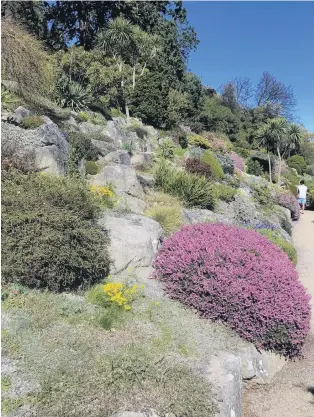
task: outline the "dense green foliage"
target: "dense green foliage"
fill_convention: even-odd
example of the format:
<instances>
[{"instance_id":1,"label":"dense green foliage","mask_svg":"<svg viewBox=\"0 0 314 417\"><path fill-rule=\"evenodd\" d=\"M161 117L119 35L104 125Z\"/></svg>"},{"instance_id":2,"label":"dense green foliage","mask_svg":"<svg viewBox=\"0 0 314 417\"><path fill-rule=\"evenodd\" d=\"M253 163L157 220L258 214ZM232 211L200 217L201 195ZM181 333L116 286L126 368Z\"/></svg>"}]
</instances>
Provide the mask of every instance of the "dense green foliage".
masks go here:
<instances>
[{"instance_id":1,"label":"dense green foliage","mask_svg":"<svg viewBox=\"0 0 314 417\"><path fill-rule=\"evenodd\" d=\"M176 168L166 161L162 160L157 166L155 170L155 177L156 187L164 192L180 198L187 207L213 208L214 204L214 200L212 188L206 177L200 176L196 174L191 174Z\"/></svg>"},{"instance_id":2,"label":"dense green foliage","mask_svg":"<svg viewBox=\"0 0 314 417\"><path fill-rule=\"evenodd\" d=\"M307 165L303 156L299 155L294 155L287 160L287 163L290 168L295 168L298 173L299 174L303 174L305 171L307 167Z\"/></svg>"},{"instance_id":3,"label":"dense green foliage","mask_svg":"<svg viewBox=\"0 0 314 417\"><path fill-rule=\"evenodd\" d=\"M254 160L250 158L247 162L247 173L251 175L260 176L262 176L264 172L262 165L256 160Z\"/></svg>"},{"instance_id":4,"label":"dense green foliage","mask_svg":"<svg viewBox=\"0 0 314 417\"><path fill-rule=\"evenodd\" d=\"M206 164L210 167L212 178L218 180L223 178L224 174L221 166L219 162L212 153L208 150L203 153L203 154L200 159L202 163Z\"/></svg>"},{"instance_id":5,"label":"dense green foliage","mask_svg":"<svg viewBox=\"0 0 314 417\"><path fill-rule=\"evenodd\" d=\"M13 282L38 288L45 287L55 291L83 286L99 281L109 273L109 259L107 251L108 239L106 234L94 223L99 210L99 202L82 181L70 178L62 178L46 174L32 174L24 175L15 170L3 171L2 194L2 277L4 283Z\"/></svg>"}]
</instances>

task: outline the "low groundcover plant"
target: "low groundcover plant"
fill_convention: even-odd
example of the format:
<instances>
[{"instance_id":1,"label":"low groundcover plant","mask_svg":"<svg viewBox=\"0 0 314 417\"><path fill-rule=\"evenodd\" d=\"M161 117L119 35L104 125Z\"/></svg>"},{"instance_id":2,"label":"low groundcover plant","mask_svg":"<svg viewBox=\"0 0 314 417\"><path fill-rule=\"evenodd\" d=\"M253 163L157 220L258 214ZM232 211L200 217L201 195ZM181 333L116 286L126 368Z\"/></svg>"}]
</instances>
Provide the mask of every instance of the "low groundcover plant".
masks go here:
<instances>
[{"instance_id":1,"label":"low groundcover plant","mask_svg":"<svg viewBox=\"0 0 314 417\"><path fill-rule=\"evenodd\" d=\"M300 282L293 264L279 248L255 231L219 224L205 223L185 227L165 241L155 261L155 277L165 283L165 289L169 296L197 310L204 317L227 324L246 340L255 344L256 348L274 351L288 358L293 358L299 356L310 326L310 313L309 296Z\"/></svg>"}]
</instances>

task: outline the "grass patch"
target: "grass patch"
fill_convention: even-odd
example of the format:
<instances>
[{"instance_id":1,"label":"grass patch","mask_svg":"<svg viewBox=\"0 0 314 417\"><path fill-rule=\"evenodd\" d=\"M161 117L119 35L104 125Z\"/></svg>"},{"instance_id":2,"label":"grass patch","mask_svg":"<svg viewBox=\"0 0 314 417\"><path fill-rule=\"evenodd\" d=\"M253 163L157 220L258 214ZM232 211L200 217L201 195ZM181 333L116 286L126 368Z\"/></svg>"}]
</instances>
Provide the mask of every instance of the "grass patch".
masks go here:
<instances>
[{"instance_id":1,"label":"grass patch","mask_svg":"<svg viewBox=\"0 0 314 417\"><path fill-rule=\"evenodd\" d=\"M25 117L22 122L22 127L25 129L35 129L39 127L45 123L42 117L37 115L31 115Z\"/></svg>"},{"instance_id":2,"label":"grass patch","mask_svg":"<svg viewBox=\"0 0 314 417\"><path fill-rule=\"evenodd\" d=\"M175 348L177 337L170 324L163 322L168 316L173 318L173 313L163 306L153 303L151 314L152 323L160 333L159 337L143 331L139 325L148 319L147 300L140 297L135 311L130 312L133 318L126 327L109 332L90 324L96 323L98 308L86 303L82 297L29 290L28 292L6 301L6 314L11 314L7 333L20 344L23 360L19 363L28 379L38 382L40 390L33 405L36 415L54 417L73 415L77 417L109 417L117 411L154 409L160 416L170 412L175 415L193 417L214 416L216 411L211 394L211 387L187 360L189 356L189 342L182 336L179 349ZM6 409L22 405L23 399L19 399L17 404L5 403ZM184 359L180 359L180 350Z\"/></svg>"},{"instance_id":3,"label":"grass patch","mask_svg":"<svg viewBox=\"0 0 314 417\"><path fill-rule=\"evenodd\" d=\"M22 399L18 398L3 398L1 402L1 410L3 414L9 415L11 414L23 405L23 403Z\"/></svg>"},{"instance_id":4,"label":"grass patch","mask_svg":"<svg viewBox=\"0 0 314 417\"><path fill-rule=\"evenodd\" d=\"M11 378L9 376L5 376L1 378L1 391L3 392L7 391L11 388L12 384Z\"/></svg>"},{"instance_id":5,"label":"grass patch","mask_svg":"<svg viewBox=\"0 0 314 417\"><path fill-rule=\"evenodd\" d=\"M152 218L162 225L166 235L168 236L177 230L182 226L183 222L181 211L181 207L159 206L154 206L146 210L145 215Z\"/></svg>"}]
</instances>

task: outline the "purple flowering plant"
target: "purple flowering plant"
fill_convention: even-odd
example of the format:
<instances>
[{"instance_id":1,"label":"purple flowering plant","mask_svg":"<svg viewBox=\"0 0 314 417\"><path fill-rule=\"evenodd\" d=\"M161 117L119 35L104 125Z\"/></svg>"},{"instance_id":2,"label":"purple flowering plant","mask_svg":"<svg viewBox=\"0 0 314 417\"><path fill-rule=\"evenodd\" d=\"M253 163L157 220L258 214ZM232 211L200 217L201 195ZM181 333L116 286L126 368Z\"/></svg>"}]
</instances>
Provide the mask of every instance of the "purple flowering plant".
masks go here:
<instances>
[{"instance_id":1,"label":"purple flowering plant","mask_svg":"<svg viewBox=\"0 0 314 417\"><path fill-rule=\"evenodd\" d=\"M301 355L304 342L310 328L310 313L309 296L300 282L293 264L283 252L266 238L255 231L216 223L204 223L191 226L186 226L166 240L158 254L155 263L155 277L164 283L166 292L171 297L198 311L202 317L224 323L237 332L241 337L255 344L256 348L274 351L291 359Z\"/></svg>"}]
</instances>

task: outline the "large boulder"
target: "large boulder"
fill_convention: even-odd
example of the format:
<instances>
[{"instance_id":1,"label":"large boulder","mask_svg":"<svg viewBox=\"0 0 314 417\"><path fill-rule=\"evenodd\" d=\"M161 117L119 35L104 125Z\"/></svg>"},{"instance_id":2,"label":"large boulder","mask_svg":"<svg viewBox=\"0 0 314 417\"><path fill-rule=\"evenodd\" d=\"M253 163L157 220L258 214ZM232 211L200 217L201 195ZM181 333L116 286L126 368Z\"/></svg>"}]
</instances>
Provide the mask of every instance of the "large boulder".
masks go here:
<instances>
[{"instance_id":1,"label":"large boulder","mask_svg":"<svg viewBox=\"0 0 314 417\"><path fill-rule=\"evenodd\" d=\"M31 114L30 110L27 109L21 106L19 106L14 112L7 115L7 121L13 124L20 125L25 117L30 115Z\"/></svg>"},{"instance_id":2,"label":"large boulder","mask_svg":"<svg viewBox=\"0 0 314 417\"><path fill-rule=\"evenodd\" d=\"M116 194L118 198L117 201L117 208L121 210L141 214L143 214L148 205L143 201L145 195L142 187L138 179L135 171L130 166L124 165L110 165L103 168L101 172L89 178L90 185L94 185L103 186L109 183L113 185Z\"/></svg>"},{"instance_id":3,"label":"large boulder","mask_svg":"<svg viewBox=\"0 0 314 417\"><path fill-rule=\"evenodd\" d=\"M100 160L103 162L109 165L117 164L118 165L125 165L130 166L131 162L131 160L130 156L128 152L124 150L116 150L116 151L108 153L105 157Z\"/></svg>"},{"instance_id":4,"label":"large boulder","mask_svg":"<svg viewBox=\"0 0 314 417\"><path fill-rule=\"evenodd\" d=\"M93 139L94 138L91 139L92 143L98 150L100 155L104 156L111 152L115 151L117 147L116 146L112 139L105 136L103 136L103 140Z\"/></svg>"},{"instance_id":5,"label":"large boulder","mask_svg":"<svg viewBox=\"0 0 314 417\"><path fill-rule=\"evenodd\" d=\"M136 153L132 155L131 160L131 165L134 167L138 167L148 165L152 165L153 163L153 158L154 154L151 152L139 152L141 153Z\"/></svg>"},{"instance_id":6,"label":"large boulder","mask_svg":"<svg viewBox=\"0 0 314 417\"><path fill-rule=\"evenodd\" d=\"M248 346L244 348L242 347L240 355L241 359L241 368L242 378L245 380L254 380L255 383L262 384L266 384L271 382L275 374L280 371L286 362L285 358L276 354L272 352L262 351L258 352L254 345L249 344Z\"/></svg>"},{"instance_id":7,"label":"large boulder","mask_svg":"<svg viewBox=\"0 0 314 417\"><path fill-rule=\"evenodd\" d=\"M137 198L144 199L144 192L137 178L136 173L134 170L126 165L111 165L109 166L105 166L102 171L97 174L92 176L89 181L92 185L96 185L103 186L109 183L112 183L114 187L117 194L121 194L124 193L132 196Z\"/></svg>"},{"instance_id":8,"label":"large boulder","mask_svg":"<svg viewBox=\"0 0 314 417\"><path fill-rule=\"evenodd\" d=\"M153 175L143 174L145 173L137 173L137 177L144 190L145 193L147 193L154 187L155 183L155 179Z\"/></svg>"},{"instance_id":9,"label":"large boulder","mask_svg":"<svg viewBox=\"0 0 314 417\"><path fill-rule=\"evenodd\" d=\"M135 268L142 267L151 267L162 240L163 232L162 227L154 220L140 215L132 214L107 214L100 220L100 224L104 227L109 230L110 238L111 242L110 247L110 254L113 264L113 269L114 273L118 273L129 267Z\"/></svg>"},{"instance_id":10,"label":"large boulder","mask_svg":"<svg viewBox=\"0 0 314 417\"><path fill-rule=\"evenodd\" d=\"M104 126L98 125L96 125L90 122L83 122L79 124L80 129L82 133L89 134L97 133L101 131L103 127Z\"/></svg>"},{"instance_id":11,"label":"large boulder","mask_svg":"<svg viewBox=\"0 0 314 417\"><path fill-rule=\"evenodd\" d=\"M57 125L49 120L49 123L44 124L38 128L33 130L26 130L14 125L6 123L1 123L2 141L2 145L3 153L7 147L16 145L16 152L21 154L23 156L34 152L35 154L34 168L38 170L63 175L66 173L69 150L69 146L65 138L60 131Z\"/></svg>"},{"instance_id":12,"label":"large boulder","mask_svg":"<svg viewBox=\"0 0 314 417\"><path fill-rule=\"evenodd\" d=\"M159 134L157 130L151 126L144 125L140 120L132 118L128 120L123 117L116 117L112 120L108 121L106 125L102 130L103 134L111 138L114 142L117 148L121 148L125 144L132 146L133 150L143 152L152 152L157 147Z\"/></svg>"},{"instance_id":13,"label":"large boulder","mask_svg":"<svg viewBox=\"0 0 314 417\"><path fill-rule=\"evenodd\" d=\"M218 412L219 417L242 417L242 388L241 365L241 358L232 354L222 353L218 356L212 357L210 365L207 370L207 376L211 383L218 402L219 414Z\"/></svg>"}]
</instances>

